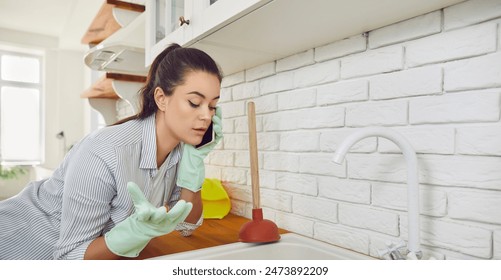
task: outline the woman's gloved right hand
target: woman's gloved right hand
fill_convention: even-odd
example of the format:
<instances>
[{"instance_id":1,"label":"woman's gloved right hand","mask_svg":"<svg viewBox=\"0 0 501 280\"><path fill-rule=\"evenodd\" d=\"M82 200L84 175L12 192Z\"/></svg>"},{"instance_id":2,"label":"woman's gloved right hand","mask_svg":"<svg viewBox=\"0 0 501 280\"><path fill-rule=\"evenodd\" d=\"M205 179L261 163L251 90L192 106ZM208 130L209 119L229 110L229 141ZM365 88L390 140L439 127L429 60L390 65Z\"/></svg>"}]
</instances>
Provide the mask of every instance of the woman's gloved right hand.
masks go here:
<instances>
[{"instance_id":1,"label":"woman's gloved right hand","mask_svg":"<svg viewBox=\"0 0 501 280\"><path fill-rule=\"evenodd\" d=\"M136 257L146 246L152 238L170 233L174 230L179 223L184 221L192 209L192 204L183 200L179 200L174 207L167 212L164 206L157 208L150 204L144 196L142 192L135 183L129 182L127 186L135 207L135 213L116 225L115 227L105 234L105 242L110 251L117 255L127 257Z\"/></svg>"},{"instance_id":2,"label":"woman's gloved right hand","mask_svg":"<svg viewBox=\"0 0 501 280\"><path fill-rule=\"evenodd\" d=\"M198 149L193 146L188 144L184 144L182 157L179 164L176 183L180 187L188 189L194 192L200 191L205 177L205 170L204 159L215 147L223 137L222 124L222 109L218 106L212 120L215 137L214 141L207 145Z\"/></svg>"}]
</instances>

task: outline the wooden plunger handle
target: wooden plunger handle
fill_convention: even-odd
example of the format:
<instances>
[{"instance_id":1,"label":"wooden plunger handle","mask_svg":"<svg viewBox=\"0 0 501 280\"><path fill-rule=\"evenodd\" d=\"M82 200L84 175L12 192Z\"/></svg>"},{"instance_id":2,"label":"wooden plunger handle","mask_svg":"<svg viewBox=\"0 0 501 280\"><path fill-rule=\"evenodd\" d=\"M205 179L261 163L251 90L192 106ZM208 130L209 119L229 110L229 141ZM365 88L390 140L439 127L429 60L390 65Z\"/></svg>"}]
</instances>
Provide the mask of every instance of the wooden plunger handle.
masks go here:
<instances>
[{"instance_id":1,"label":"wooden plunger handle","mask_svg":"<svg viewBox=\"0 0 501 280\"><path fill-rule=\"evenodd\" d=\"M251 173L252 192L253 202L253 208L256 209L260 208L260 201L259 180L258 163L257 140L256 126L255 105L252 101L248 103L248 117L249 139L250 165Z\"/></svg>"}]
</instances>

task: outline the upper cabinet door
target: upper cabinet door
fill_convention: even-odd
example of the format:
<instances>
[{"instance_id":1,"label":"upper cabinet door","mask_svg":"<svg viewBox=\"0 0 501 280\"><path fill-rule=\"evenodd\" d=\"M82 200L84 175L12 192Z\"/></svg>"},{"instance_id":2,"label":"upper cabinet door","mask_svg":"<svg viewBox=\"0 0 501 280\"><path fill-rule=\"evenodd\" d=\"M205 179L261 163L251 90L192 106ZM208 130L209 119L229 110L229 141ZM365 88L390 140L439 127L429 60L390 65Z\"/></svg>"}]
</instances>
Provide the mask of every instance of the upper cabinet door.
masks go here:
<instances>
[{"instance_id":1,"label":"upper cabinet door","mask_svg":"<svg viewBox=\"0 0 501 280\"><path fill-rule=\"evenodd\" d=\"M228 24L255 9L272 0L161 0L147 0L146 5L146 42L145 46L146 58L146 66L150 65L156 56L172 43L176 43L182 46L188 46L220 28Z\"/></svg>"},{"instance_id":2,"label":"upper cabinet door","mask_svg":"<svg viewBox=\"0 0 501 280\"><path fill-rule=\"evenodd\" d=\"M190 37L191 29L187 19L191 17L191 8L192 0L148 0L146 3L146 38L145 45L146 55L145 60L146 66L149 66L156 56L166 47L171 43L177 43L181 44L185 37ZM186 20L181 26L181 19ZM200 1L204 2L205 0Z\"/></svg>"}]
</instances>

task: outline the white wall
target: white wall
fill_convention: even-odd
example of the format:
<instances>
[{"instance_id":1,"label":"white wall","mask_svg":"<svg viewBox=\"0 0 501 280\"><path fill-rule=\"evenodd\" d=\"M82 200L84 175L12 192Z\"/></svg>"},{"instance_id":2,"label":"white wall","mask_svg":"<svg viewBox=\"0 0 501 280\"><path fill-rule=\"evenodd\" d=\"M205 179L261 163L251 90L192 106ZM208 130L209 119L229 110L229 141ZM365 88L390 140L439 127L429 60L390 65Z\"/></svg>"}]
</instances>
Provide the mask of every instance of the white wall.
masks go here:
<instances>
[{"instance_id":1,"label":"white wall","mask_svg":"<svg viewBox=\"0 0 501 280\"><path fill-rule=\"evenodd\" d=\"M46 55L45 66L46 83L44 100L45 104L45 127L46 131L45 146L45 161L42 166L46 168L52 169L56 168L64 156L64 152L63 141L56 138L56 134L61 131L64 131L66 138L66 149L84 136L88 132L85 115L85 111L88 110L87 100L80 98L80 94L90 85L88 76L90 71L84 64L83 59L84 53L80 51L67 50L59 49L57 38L35 34L8 30L0 28L1 43L15 47L34 48L45 51Z\"/></svg>"},{"instance_id":2,"label":"white wall","mask_svg":"<svg viewBox=\"0 0 501 280\"><path fill-rule=\"evenodd\" d=\"M376 249L384 248L387 240L407 239L405 163L396 146L383 139L366 139L354 147L341 167L330 161L336 148L346 135L361 127L380 126L390 127L406 136L418 153L421 197L421 240L425 254L448 259L501 259L501 133L500 112L501 88L501 0L469 1L441 10L275 61L225 77L221 97L225 137L218 151L211 154L208 160L207 176L223 179L233 202L232 213L251 217L251 204L246 104L250 99L256 102L262 204L266 218L273 220L282 228L377 257Z\"/></svg>"},{"instance_id":3,"label":"white wall","mask_svg":"<svg viewBox=\"0 0 501 280\"><path fill-rule=\"evenodd\" d=\"M86 73L87 69L84 68L83 53L78 51L56 50L47 50L47 63L46 72L48 76L47 82L46 101L46 161L42 166L53 169L57 167L63 158L65 153L72 145L83 137L86 133L85 126L88 119L85 118L86 103L86 99L80 98L80 94L89 86L86 83ZM64 130L66 141L66 148L63 140L56 138L56 134Z\"/></svg>"}]
</instances>

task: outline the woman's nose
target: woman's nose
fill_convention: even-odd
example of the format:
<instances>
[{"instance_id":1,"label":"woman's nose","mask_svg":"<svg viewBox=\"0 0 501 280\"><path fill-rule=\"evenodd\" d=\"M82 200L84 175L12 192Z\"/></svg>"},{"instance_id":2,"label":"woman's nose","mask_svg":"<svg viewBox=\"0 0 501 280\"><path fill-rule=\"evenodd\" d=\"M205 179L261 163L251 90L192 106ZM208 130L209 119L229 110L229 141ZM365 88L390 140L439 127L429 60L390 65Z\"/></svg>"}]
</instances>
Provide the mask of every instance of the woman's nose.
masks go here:
<instances>
[{"instance_id":1,"label":"woman's nose","mask_svg":"<svg viewBox=\"0 0 501 280\"><path fill-rule=\"evenodd\" d=\"M206 120L210 120L212 117L212 113L210 109L208 108L204 109L203 109L201 114L200 117L201 119L205 121Z\"/></svg>"}]
</instances>

